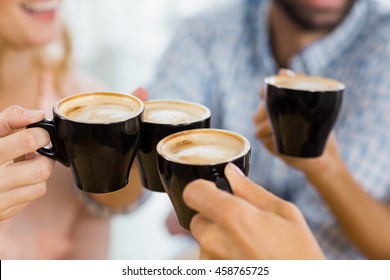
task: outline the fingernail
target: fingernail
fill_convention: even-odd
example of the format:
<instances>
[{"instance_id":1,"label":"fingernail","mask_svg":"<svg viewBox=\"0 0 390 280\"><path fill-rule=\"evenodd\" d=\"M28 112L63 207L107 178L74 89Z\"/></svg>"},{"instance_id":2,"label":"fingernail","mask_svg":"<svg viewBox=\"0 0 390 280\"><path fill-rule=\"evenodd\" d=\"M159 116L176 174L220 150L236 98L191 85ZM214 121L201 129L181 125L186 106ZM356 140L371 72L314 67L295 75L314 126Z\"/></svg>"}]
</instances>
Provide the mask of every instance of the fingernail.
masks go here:
<instances>
[{"instance_id":1,"label":"fingernail","mask_svg":"<svg viewBox=\"0 0 390 280\"><path fill-rule=\"evenodd\" d=\"M236 166L236 165L232 163L228 163L227 167L232 171L238 175L241 176L245 176L241 169Z\"/></svg>"}]
</instances>

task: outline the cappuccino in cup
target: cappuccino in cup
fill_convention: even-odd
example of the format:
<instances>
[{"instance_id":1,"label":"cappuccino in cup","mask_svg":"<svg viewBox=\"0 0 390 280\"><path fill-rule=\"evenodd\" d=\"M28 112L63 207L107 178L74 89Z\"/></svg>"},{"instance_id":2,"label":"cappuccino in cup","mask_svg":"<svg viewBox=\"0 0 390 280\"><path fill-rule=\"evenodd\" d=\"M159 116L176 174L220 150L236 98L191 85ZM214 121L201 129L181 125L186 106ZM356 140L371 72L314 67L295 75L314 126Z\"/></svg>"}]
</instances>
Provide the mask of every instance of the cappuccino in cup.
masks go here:
<instances>
[{"instance_id":1,"label":"cappuccino in cup","mask_svg":"<svg viewBox=\"0 0 390 280\"><path fill-rule=\"evenodd\" d=\"M231 132L218 130L213 130L191 130L176 134L166 138L164 142L161 142L157 148L160 155L170 161L183 164L196 165L212 165L226 162L230 162L248 152L250 146L247 140L238 135Z\"/></svg>"},{"instance_id":2,"label":"cappuccino in cup","mask_svg":"<svg viewBox=\"0 0 390 280\"><path fill-rule=\"evenodd\" d=\"M179 222L185 229L189 229L190 221L196 212L189 208L184 202L182 198L182 194L185 187L188 183L197 179L203 179L215 182L218 188L226 191L231 192L231 188L225 176L224 171L225 167L230 161L242 170L244 174L248 174L250 163L250 143L246 138L240 135L226 130L214 129L192 129L173 134L162 139L157 146L157 157L158 169L162 183L171 201L176 213Z\"/></svg>"},{"instance_id":3,"label":"cappuccino in cup","mask_svg":"<svg viewBox=\"0 0 390 280\"><path fill-rule=\"evenodd\" d=\"M318 157L322 154L328 137L337 119L341 107L344 88L344 84L336 80L328 78L316 76L305 76L301 75L293 76L281 76L272 76L265 79L266 89L266 105L267 113L271 123L275 145L278 152L287 156L300 157Z\"/></svg>"},{"instance_id":4,"label":"cappuccino in cup","mask_svg":"<svg viewBox=\"0 0 390 280\"><path fill-rule=\"evenodd\" d=\"M72 96L60 102L55 109L59 114L66 118L76 122L89 123L99 123L103 124L106 123L119 122L131 118L140 113L142 107L138 101L126 96L117 94L115 93L104 92L100 93L86 94Z\"/></svg>"},{"instance_id":5,"label":"cappuccino in cup","mask_svg":"<svg viewBox=\"0 0 390 280\"><path fill-rule=\"evenodd\" d=\"M94 92L74 95L60 100L53 108L53 119L45 119L40 122L31 125L28 127L40 127L48 131L52 142L52 147L38 149L39 153L56 160L71 168L76 186L84 191L94 193L107 193L116 191L127 185L130 170L138 149L140 140L144 107L143 102L136 97L127 94L108 92Z\"/></svg>"},{"instance_id":6,"label":"cappuccino in cup","mask_svg":"<svg viewBox=\"0 0 390 280\"><path fill-rule=\"evenodd\" d=\"M210 110L206 107L202 105L185 101L171 100L153 100L144 102L145 106L144 121L150 123L161 124L176 125L180 125L188 123L192 123L210 117Z\"/></svg>"},{"instance_id":7,"label":"cappuccino in cup","mask_svg":"<svg viewBox=\"0 0 390 280\"><path fill-rule=\"evenodd\" d=\"M151 100L145 102L143 138L137 156L137 160L140 167L140 172L144 187L150 190L160 192L165 192L158 173L156 161L156 146L159 141L165 137L174 133L190 129L201 128L206 128L210 127L210 118L211 114L209 109L203 105L191 102L179 100Z\"/></svg>"},{"instance_id":8,"label":"cappuccino in cup","mask_svg":"<svg viewBox=\"0 0 390 280\"><path fill-rule=\"evenodd\" d=\"M265 82L269 85L272 85L278 88L282 88L286 89L302 91L307 92L322 92L337 91L342 90L346 87L341 83L339 81L328 78L317 76L286 76L280 75L278 76L273 76L266 78Z\"/></svg>"}]
</instances>

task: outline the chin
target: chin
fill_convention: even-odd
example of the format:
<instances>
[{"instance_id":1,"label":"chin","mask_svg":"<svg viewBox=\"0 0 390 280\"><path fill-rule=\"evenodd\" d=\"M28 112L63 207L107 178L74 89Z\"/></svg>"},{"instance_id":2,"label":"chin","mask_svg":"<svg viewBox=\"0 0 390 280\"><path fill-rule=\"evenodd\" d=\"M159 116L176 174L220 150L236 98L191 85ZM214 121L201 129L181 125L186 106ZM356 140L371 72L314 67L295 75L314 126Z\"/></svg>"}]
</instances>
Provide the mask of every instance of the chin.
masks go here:
<instances>
[{"instance_id":1,"label":"chin","mask_svg":"<svg viewBox=\"0 0 390 280\"><path fill-rule=\"evenodd\" d=\"M55 31L37 33L39 32L34 33L32 36L31 35L27 43L28 45L29 41L33 46L43 46L55 41L59 39L60 35L60 30L57 30Z\"/></svg>"}]
</instances>

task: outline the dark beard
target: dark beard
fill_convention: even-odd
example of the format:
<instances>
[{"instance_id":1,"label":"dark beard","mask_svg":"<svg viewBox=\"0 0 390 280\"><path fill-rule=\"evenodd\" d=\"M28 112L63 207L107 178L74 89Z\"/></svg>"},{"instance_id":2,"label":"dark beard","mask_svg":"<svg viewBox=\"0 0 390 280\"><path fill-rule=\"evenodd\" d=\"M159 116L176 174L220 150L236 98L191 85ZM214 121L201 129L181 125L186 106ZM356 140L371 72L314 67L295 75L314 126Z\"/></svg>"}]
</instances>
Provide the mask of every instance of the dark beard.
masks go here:
<instances>
[{"instance_id":1,"label":"dark beard","mask_svg":"<svg viewBox=\"0 0 390 280\"><path fill-rule=\"evenodd\" d=\"M339 12L341 13L335 16L333 20L322 22L318 22L314 20L315 17L328 14L332 11L323 9L319 9L312 11L307 10L303 7L299 6L295 4L295 0L273 0L284 12L287 16L301 28L305 30L312 31L331 30L340 24L340 23L345 17L351 9L356 0L349 0L344 10Z\"/></svg>"}]
</instances>

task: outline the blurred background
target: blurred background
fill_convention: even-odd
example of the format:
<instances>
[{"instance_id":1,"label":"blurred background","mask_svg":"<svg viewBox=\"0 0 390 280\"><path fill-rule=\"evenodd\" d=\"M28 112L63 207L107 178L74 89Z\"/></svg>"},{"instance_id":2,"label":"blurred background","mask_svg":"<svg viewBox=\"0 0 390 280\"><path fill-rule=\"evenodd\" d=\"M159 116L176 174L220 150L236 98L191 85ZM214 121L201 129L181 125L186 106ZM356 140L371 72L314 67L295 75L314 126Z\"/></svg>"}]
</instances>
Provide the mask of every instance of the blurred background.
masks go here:
<instances>
[{"instance_id":1,"label":"blurred background","mask_svg":"<svg viewBox=\"0 0 390 280\"><path fill-rule=\"evenodd\" d=\"M152 78L155 66L170 40L174 31L182 19L193 16L208 9L212 9L221 3L226 4L235 0L200 0L194 1L168 0L68 0L64 2L65 17L73 38L75 60L80 67L95 75L106 83L111 91L131 92L138 87L147 85ZM193 241L183 236L171 236L165 226L165 219L172 207L166 194L153 193L146 203L134 212L123 216L115 216L111 223L112 230L110 255L111 259L172 259L183 256L194 246Z\"/></svg>"},{"instance_id":2,"label":"blurred background","mask_svg":"<svg viewBox=\"0 0 390 280\"><path fill-rule=\"evenodd\" d=\"M198 0L194 1L180 0L66 0L64 12L67 21L73 38L75 60L79 65L105 82L112 91L131 92L138 87L147 85L152 78L156 64L170 41L175 30L180 24L181 20L214 8L221 4L225 5L237 0ZM114 259L173 259L181 256L192 249L194 245L192 240L182 236L171 236L165 228L165 219L171 208L170 202L165 194L153 193L148 201L137 210L128 215L114 217L111 223L112 231L110 257ZM390 2L386 0L375 0L379 1Z\"/></svg>"}]
</instances>

